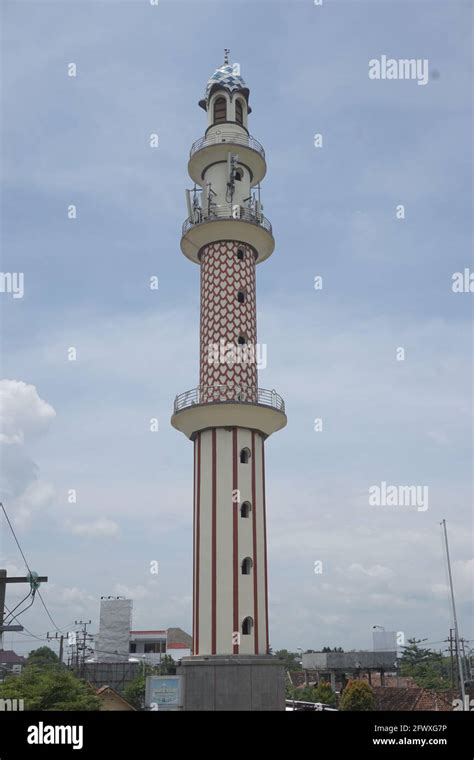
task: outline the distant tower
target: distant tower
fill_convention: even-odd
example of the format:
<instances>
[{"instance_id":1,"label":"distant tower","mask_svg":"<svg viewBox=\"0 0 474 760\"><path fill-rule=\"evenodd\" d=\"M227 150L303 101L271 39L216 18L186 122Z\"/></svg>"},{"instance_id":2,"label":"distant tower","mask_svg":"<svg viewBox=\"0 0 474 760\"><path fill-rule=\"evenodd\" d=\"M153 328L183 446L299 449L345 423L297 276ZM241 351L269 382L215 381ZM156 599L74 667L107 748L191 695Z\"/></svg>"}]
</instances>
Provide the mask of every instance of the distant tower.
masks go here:
<instances>
[{"instance_id":1,"label":"distant tower","mask_svg":"<svg viewBox=\"0 0 474 760\"><path fill-rule=\"evenodd\" d=\"M186 257L200 266L201 280L200 347L200 386L176 396L171 424L194 442L194 530L193 655L267 655L269 646L264 443L268 436L286 425L284 402L275 391L258 388L258 356L256 321L256 265L269 257L275 248L271 225L263 214L259 186L267 171L263 147L248 133L249 93L237 64L229 64L227 50L224 63L209 79L204 97L198 104L207 112L208 126L204 135L191 147L188 171L195 187L187 192L188 217L183 225L181 248Z\"/></svg>"}]
</instances>

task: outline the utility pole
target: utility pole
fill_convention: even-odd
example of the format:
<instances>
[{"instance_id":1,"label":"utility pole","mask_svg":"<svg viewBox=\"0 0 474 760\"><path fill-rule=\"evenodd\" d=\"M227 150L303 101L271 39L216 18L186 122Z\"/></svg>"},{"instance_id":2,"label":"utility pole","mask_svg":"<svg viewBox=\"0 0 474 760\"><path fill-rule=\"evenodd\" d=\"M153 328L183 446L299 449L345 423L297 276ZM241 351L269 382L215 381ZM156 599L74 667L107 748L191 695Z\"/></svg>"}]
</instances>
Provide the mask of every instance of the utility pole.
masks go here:
<instances>
[{"instance_id":1,"label":"utility pole","mask_svg":"<svg viewBox=\"0 0 474 760\"><path fill-rule=\"evenodd\" d=\"M47 576L39 576L34 572L29 573L26 577L15 577L17 576L8 577L6 569L0 569L0 650L3 650L3 633L9 631L22 631L24 626L18 625L4 625L5 613L6 585L12 583L29 583L33 596L41 583L49 581Z\"/></svg>"},{"instance_id":2,"label":"utility pole","mask_svg":"<svg viewBox=\"0 0 474 760\"><path fill-rule=\"evenodd\" d=\"M59 646L59 661L61 667L63 664L63 653L64 635L62 634L60 635L56 632L54 636L50 636L48 631L47 635L47 639L48 641L53 640L58 640L58 638L60 643Z\"/></svg>"},{"instance_id":3,"label":"utility pole","mask_svg":"<svg viewBox=\"0 0 474 760\"><path fill-rule=\"evenodd\" d=\"M457 660L459 676L459 681L463 710L465 709L465 692L463 670L461 658L460 643L457 619L453 585L450 560L446 522L445 518L442 522L444 533L446 552L447 563L452 605L453 618Z\"/></svg>"},{"instance_id":4,"label":"utility pole","mask_svg":"<svg viewBox=\"0 0 474 760\"><path fill-rule=\"evenodd\" d=\"M91 624L91 620L85 622L81 620L79 621L75 620L75 625L79 625L83 627L78 633L82 634L82 644L77 644L77 666L80 671L81 676L83 679L85 672L86 640L92 640L92 636L87 633L87 626ZM79 652L81 649L81 664L79 669Z\"/></svg>"},{"instance_id":5,"label":"utility pole","mask_svg":"<svg viewBox=\"0 0 474 760\"><path fill-rule=\"evenodd\" d=\"M450 660L451 674L451 678L452 688L455 689L455 669L454 665L453 646L453 629L450 629L448 641L449 642Z\"/></svg>"}]
</instances>

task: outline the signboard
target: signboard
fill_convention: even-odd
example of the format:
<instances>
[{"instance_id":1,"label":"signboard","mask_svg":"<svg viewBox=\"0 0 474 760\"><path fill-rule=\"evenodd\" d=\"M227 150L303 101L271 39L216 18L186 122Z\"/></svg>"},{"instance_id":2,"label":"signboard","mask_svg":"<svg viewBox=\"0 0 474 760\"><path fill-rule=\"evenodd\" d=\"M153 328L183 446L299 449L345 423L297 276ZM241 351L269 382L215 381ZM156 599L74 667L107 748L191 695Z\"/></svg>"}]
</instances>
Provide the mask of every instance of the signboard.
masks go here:
<instances>
[{"instance_id":1,"label":"signboard","mask_svg":"<svg viewBox=\"0 0 474 760\"><path fill-rule=\"evenodd\" d=\"M146 677L145 706L150 710L180 710L183 708L182 691L182 676L169 675L167 676L150 676Z\"/></svg>"}]
</instances>

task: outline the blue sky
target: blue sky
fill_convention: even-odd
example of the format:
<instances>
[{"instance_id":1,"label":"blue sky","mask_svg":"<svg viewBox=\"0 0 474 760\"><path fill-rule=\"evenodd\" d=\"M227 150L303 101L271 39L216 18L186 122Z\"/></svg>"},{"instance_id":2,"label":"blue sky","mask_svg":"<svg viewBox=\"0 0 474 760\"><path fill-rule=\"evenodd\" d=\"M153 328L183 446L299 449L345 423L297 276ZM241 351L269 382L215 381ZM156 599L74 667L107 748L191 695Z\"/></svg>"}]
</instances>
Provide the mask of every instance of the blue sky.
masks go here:
<instances>
[{"instance_id":1,"label":"blue sky","mask_svg":"<svg viewBox=\"0 0 474 760\"><path fill-rule=\"evenodd\" d=\"M189 147L205 131L205 115L196 104L227 46L250 89L251 133L265 145L268 167L261 195L276 238L275 254L258 268L258 334L268 348L268 367L260 372L260 384L285 396L289 426L267 442L271 646L275 648L370 647L372 624L441 643L451 626L439 521L447 518L462 636L472 640L472 294L451 292L452 273L472 267L472 13L469 2L323 2L183 2L47 1L3 3L2 270L25 273L25 297L1 294L3 333L1 357L4 392L3 496L31 566L50 577L43 596L60 628L81 617L97 622L100 595L131 594L136 628L191 627L192 446L168 424L174 395L198 384L199 272L179 251ZM430 82L424 87L412 81L375 81L368 79L368 60L381 57L429 59ZM368 487L381 482L429 486L429 509L369 507ZM24 571L6 526L1 522L0 557L11 572ZM38 603L24 616L23 623L37 635L53 627ZM22 652L34 645L27 635L9 634L5 643ZM151 132L159 133L159 149L148 147ZM150 561L159 560L159 577L149 575ZM77 220L67 219L68 204L77 205ZM396 205L405 204L406 219L396 220ZM77 362L66 359L69 346L77 347ZM323 290L314 291L314 276L323 275ZM68 504L68 489L77 489L77 504ZM66 76L70 62L77 63L77 78ZM406 348L405 362L395 361L398 346ZM152 275L159 276L159 291L149 291ZM323 134L323 148L314 148L314 133ZM159 432L148 431L152 417L159 418ZM313 431L316 417L323 418L323 433ZM316 560L323 561L323 574L313 573Z\"/></svg>"}]
</instances>

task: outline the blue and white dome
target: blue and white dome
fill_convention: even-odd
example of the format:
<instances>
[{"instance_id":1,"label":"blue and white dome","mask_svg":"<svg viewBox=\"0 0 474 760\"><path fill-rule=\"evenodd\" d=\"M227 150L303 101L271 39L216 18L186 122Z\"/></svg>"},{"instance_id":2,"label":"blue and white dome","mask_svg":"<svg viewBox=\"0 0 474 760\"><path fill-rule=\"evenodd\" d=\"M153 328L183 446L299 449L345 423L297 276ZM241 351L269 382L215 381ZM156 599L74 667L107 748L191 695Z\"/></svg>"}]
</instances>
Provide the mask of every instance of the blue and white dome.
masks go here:
<instances>
[{"instance_id":1,"label":"blue and white dome","mask_svg":"<svg viewBox=\"0 0 474 760\"><path fill-rule=\"evenodd\" d=\"M204 98L199 101L199 105L206 110L211 96L216 89L225 89L231 96L238 91L243 93L248 103L249 90L242 77L234 72L233 64L225 63L217 69L207 82ZM249 114L252 110L248 108Z\"/></svg>"}]
</instances>

